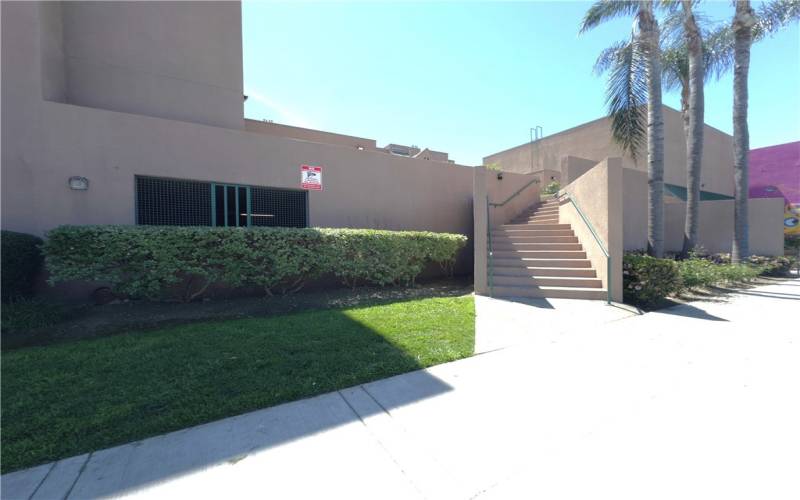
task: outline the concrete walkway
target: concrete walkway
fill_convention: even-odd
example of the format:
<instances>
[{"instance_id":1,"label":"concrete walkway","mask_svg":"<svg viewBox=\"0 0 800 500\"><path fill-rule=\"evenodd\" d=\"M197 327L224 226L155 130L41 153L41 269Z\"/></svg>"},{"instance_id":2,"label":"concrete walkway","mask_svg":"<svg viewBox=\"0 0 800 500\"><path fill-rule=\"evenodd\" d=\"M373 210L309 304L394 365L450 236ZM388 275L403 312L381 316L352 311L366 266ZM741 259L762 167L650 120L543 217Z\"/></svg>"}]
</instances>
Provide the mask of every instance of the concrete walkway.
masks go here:
<instances>
[{"instance_id":1,"label":"concrete walkway","mask_svg":"<svg viewBox=\"0 0 800 500\"><path fill-rule=\"evenodd\" d=\"M481 296L475 296L476 324L475 352L480 354L525 343L540 338L544 334L551 335L583 329L591 330L602 324L624 319L642 313L636 308L625 304L617 303L607 304L605 301L549 298L534 298L500 299Z\"/></svg>"},{"instance_id":2,"label":"concrete walkway","mask_svg":"<svg viewBox=\"0 0 800 500\"><path fill-rule=\"evenodd\" d=\"M796 323L800 302L800 280L743 291L727 302L694 304L570 331L541 328L515 347L416 372L7 475L2 478L3 499L117 496L151 498L474 498L621 499L800 498L800 330Z\"/></svg>"}]
</instances>

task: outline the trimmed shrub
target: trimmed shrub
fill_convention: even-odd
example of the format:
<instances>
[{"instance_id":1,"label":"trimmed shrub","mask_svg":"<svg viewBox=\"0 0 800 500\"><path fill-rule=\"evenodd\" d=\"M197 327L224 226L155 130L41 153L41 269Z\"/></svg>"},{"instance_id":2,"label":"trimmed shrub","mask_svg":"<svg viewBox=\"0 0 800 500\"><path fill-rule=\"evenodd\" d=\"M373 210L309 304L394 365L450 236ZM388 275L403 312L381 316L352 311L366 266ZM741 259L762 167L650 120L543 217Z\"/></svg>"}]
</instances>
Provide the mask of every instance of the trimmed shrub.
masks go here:
<instances>
[{"instance_id":1,"label":"trimmed shrub","mask_svg":"<svg viewBox=\"0 0 800 500\"><path fill-rule=\"evenodd\" d=\"M136 297L163 299L170 295L182 301L190 301L200 296L213 284L223 284L234 287L259 286L268 294L296 292L307 280L332 273L349 286L365 283L381 285L413 282L429 261L437 262L446 269L451 269L458 250L466 244L466 236L451 234L350 229L232 228L145 226L62 226L50 232L44 248L51 283L70 280L94 281L108 283L114 292Z\"/></svg>"},{"instance_id":2,"label":"trimmed shrub","mask_svg":"<svg viewBox=\"0 0 800 500\"><path fill-rule=\"evenodd\" d=\"M553 194L557 193L560 189L560 183L557 181L552 181L544 188L543 193L544 194Z\"/></svg>"},{"instance_id":3,"label":"trimmed shrub","mask_svg":"<svg viewBox=\"0 0 800 500\"><path fill-rule=\"evenodd\" d=\"M689 289L708 286L717 283L719 280L718 268L721 264L716 264L706 259L692 258L677 262L682 281L683 287Z\"/></svg>"},{"instance_id":4,"label":"trimmed shrub","mask_svg":"<svg viewBox=\"0 0 800 500\"><path fill-rule=\"evenodd\" d=\"M666 297L681 291L682 283L678 267L675 261L668 259L659 259L645 255L633 254L626 254L623 258L623 294L624 302L636 305L645 308L650 308Z\"/></svg>"},{"instance_id":5,"label":"trimmed shrub","mask_svg":"<svg viewBox=\"0 0 800 500\"><path fill-rule=\"evenodd\" d=\"M765 267L757 264L742 264L716 263L708 259L693 258L677 262L685 289L711 286L727 282L732 283L752 280L764 272Z\"/></svg>"},{"instance_id":6,"label":"trimmed shrub","mask_svg":"<svg viewBox=\"0 0 800 500\"><path fill-rule=\"evenodd\" d=\"M723 264L717 266L719 281L716 283L730 283L745 282L753 280L764 272L762 268L763 267L746 264Z\"/></svg>"},{"instance_id":7,"label":"trimmed shrub","mask_svg":"<svg viewBox=\"0 0 800 500\"><path fill-rule=\"evenodd\" d=\"M773 257L763 256L754 256L747 257L745 264L759 269L761 275L778 277L783 276L789 276L791 269L797 268L799 262L796 258L789 256L777 256ZM720 253L703 257L706 259L717 264L731 264L731 257L729 253Z\"/></svg>"},{"instance_id":8,"label":"trimmed shrub","mask_svg":"<svg viewBox=\"0 0 800 500\"><path fill-rule=\"evenodd\" d=\"M23 297L27 297L32 294L34 281L42 265L42 255L39 247L42 243L41 238L28 234L3 230L0 235L2 258L2 281L1 286L2 300L6 302Z\"/></svg>"}]
</instances>

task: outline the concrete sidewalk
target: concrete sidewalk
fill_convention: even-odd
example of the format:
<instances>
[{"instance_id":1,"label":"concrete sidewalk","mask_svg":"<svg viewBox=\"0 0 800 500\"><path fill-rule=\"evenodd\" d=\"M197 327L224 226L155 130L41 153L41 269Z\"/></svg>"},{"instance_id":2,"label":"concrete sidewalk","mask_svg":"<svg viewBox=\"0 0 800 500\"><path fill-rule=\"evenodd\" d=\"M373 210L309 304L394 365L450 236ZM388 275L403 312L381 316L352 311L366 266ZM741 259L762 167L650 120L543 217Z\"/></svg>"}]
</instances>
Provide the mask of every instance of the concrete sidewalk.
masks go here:
<instances>
[{"instance_id":1,"label":"concrete sidewalk","mask_svg":"<svg viewBox=\"0 0 800 500\"><path fill-rule=\"evenodd\" d=\"M540 330L516 347L217 422L3 476L3 498L90 498L100 496L128 496L148 498L471 498L611 498L616 499L800 498L800 439L800 332L797 327L800 282L794 281L742 291L727 302L691 304L573 331Z\"/></svg>"},{"instance_id":2,"label":"concrete sidewalk","mask_svg":"<svg viewBox=\"0 0 800 500\"><path fill-rule=\"evenodd\" d=\"M636 308L627 304L615 303L608 304L604 301L550 298L531 298L501 299L475 295L476 325L475 352L480 354L521 344L541 338L542 334L551 335L583 329L591 330L602 324L624 319L642 313Z\"/></svg>"}]
</instances>

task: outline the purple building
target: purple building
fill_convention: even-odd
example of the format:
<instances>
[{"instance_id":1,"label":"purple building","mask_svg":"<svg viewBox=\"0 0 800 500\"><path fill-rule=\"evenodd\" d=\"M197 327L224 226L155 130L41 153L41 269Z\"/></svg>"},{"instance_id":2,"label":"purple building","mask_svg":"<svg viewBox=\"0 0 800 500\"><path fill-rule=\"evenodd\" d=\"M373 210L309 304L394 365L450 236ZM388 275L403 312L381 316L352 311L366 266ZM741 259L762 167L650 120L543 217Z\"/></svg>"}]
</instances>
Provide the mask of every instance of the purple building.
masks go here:
<instances>
[{"instance_id":1,"label":"purple building","mask_svg":"<svg viewBox=\"0 0 800 500\"><path fill-rule=\"evenodd\" d=\"M749 158L749 197L754 198L761 198L782 197L785 203L784 228L786 234L800 235L800 141L751 150Z\"/></svg>"}]
</instances>

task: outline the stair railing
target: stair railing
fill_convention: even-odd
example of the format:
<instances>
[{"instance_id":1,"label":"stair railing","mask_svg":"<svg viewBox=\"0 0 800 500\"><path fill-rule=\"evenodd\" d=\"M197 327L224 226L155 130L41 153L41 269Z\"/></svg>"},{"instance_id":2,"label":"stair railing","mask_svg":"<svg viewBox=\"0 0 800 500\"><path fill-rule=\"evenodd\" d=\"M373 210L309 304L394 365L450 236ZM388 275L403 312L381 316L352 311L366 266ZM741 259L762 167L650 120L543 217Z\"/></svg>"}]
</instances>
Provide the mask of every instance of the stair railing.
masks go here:
<instances>
[{"instance_id":1,"label":"stair railing","mask_svg":"<svg viewBox=\"0 0 800 500\"><path fill-rule=\"evenodd\" d=\"M487 272L489 291L489 296L493 298L493 254L491 234L492 229L490 209L504 206L533 184L539 182L539 178L533 178L527 183L512 194L505 200L503 202L497 203L490 202L487 194L486 198L487 214Z\"/></svg>"},{"instance_id":2,"label":"stair railing","mask_svg":"<svg viewBox=\"0 0 800 500\"><path fill-rule=\"evenodd\" d=\"M607 304L611 305L611 287L612 263L609 251L607 247L598 234L586 215L571 195L565 191L557 195L558 200L564 199L568 200L575 208L577 212L592 235L606 258L607 264L606 286L607 290Z\"/></svg>"}]
</instances>

